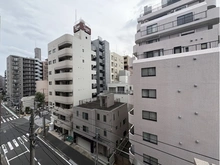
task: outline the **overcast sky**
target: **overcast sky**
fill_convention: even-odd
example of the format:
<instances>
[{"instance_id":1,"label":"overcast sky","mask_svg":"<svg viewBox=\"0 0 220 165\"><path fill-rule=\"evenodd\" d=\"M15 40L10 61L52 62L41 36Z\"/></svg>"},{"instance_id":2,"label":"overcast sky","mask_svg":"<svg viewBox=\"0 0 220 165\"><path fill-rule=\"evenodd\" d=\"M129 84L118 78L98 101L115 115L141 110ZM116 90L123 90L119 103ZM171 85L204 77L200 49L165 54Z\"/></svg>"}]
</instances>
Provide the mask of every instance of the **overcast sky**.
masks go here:
<instances>
[{"instance_id":1,"label":"overcast sky","mask_svg":"<svg viewBox=\"0 0 220 165\"><path fill-rule=\"evenodd\" d=\"M96 39L99 35L103 39L109 41L110 45L110 50L117 52L122 55L127 54L132 54L133 45L137 22L137 18L143 10L143 8L150 0L74 0L36 0L38 1L30 0L0 0L1 30L0 57L1 64L0 67L0 75L3 75L6 68L6 59L10 54L28 57L34 57L34 51L35 45L42 49L42 53L43 59L47 58L47 45L48 43L66 33L73 34L72 30L76 20L75 13L77 13L77 19L83 18L87 22L92 30L92 39Z\"/></svg>"},{"instance_id":2,"label":"overcast sky","mask_svg":"<svg viewBox=\"0 0 220 165\"><path fill-rule=\"evenodd\" d=\"M131 55L133 49L137 20L141 12L143 12L143 7L148 4L158 4L161 0L0 0L1 31L0 54L0 75L3 75L6 68L6 58L10 55L18 55L26 57L34 57L34 51L35 45L42 49L42 55L43 59L47 58L47 45L48 43L66 33L73 34L72 28L75 23L75 11L77 11L77 19L83 18L87 22L92 30L92 39L96 39L99 35L103 39L109 41L110 45L110 50L118 53L122 55L126 54Z\"/></svg>"}]
</instances>

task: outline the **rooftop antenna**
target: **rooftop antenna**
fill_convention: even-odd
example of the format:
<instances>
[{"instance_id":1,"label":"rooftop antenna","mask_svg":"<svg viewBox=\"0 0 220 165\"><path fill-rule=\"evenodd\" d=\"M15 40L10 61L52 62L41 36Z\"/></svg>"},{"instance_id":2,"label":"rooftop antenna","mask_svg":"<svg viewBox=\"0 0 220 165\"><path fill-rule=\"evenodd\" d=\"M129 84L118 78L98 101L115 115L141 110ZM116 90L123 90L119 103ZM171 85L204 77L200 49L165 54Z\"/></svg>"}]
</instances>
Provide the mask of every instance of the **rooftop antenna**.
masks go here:
<instances>
[{"instance_id":1,"label":"rooftop antenna","mask_svg":"<svg viewBox=\"0 0 220 165\"><path fill-rule=\"evenodd\" d=\"M77 21L77 9L75 9L75 24Z\"/></svg>"}]
</instances>

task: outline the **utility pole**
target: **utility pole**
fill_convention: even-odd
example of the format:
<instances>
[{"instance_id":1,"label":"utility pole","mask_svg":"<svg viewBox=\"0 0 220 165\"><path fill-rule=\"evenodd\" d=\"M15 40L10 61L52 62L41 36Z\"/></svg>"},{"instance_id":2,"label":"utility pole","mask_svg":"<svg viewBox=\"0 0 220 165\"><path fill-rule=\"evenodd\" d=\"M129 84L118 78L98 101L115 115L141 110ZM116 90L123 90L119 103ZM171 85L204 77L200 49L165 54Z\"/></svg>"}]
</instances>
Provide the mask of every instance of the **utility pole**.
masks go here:
<instances>
[{"instance_id":1,"label":"utility pole","mask_svg":"<svg viewBox=\"0 0 220 165\"><path fill-rule=\"evenodd\" d=\"M96 130L96 158L95 165L98 165L98 141L99 135L97 127Z\"/></svg>"},{"instance_id":2,"label":"utility pole","mask_svg":"<svg viewBox=\"0 0 220 165\"><path fill-rule=\"evenodd\" d=\"M45 100L44 98L43 107L42 115L43 117L43 127L44 129L43 136L46 137L46 127L45 116L44 112L45 106ZM43 89L43 93L45 96L44 91L44 87Z\"/></svg>"},{"instance_id":3,"label":"utility pole","mask_svg":"<svg viewBox=\"0 0 220 165\"><path fill-rule=\"evenodd\" d=\"M0 98L0 146L1 144L2 131L1 124L1 120L2 122L1 115L2 117L1 110L1 95ZM2 153L0 153L0 165L2 165Z\"/></svg>"},{"instance_id":4,"label":"utility pole","mask_svg":"<svg viewBox=\"0 0 220 165\"><path fill-rule=\"evenodd\" d=\"M35 165L35 159L34 161L35 155L35 145L36 141L35 141L34 126L34 111L36 106L35 105L35 99L34 101L34 108L31 109L30 125L30 133L29 137L30 143L30 165Z\"/></svg>"}]
</instances>

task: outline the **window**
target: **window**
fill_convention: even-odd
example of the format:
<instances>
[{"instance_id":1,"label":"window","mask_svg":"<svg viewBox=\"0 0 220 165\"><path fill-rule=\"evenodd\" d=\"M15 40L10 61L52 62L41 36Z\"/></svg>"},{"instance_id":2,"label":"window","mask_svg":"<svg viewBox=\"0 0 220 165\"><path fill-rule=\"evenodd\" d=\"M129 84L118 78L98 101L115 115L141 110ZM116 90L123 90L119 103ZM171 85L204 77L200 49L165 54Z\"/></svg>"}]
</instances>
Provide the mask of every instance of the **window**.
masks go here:
<instances>
[{"instance_id":1,"label":"window","mask_svg":"<svg viewBox=\"0 0 220 165\"><path fill-rule=\"evenodd\" d=\"M148 111L142 110L142 119L148 120L157 121L157 113L155 112Z\"/></svg>"},{"instance_id":2,"label":"window","mask_svg":"<svg viewBox=\"0 0 220 165\"><path fill-rule=\"evenodd\" d=\"M155 51L144 52L145 59L146 58L156 57L161 55L161 50L153 50Z\"/></svg>"},{"instance_id":3,"label":"window","mask_svg":"<svg viewBox=\"0 0 220 165\"><path fill-rule=\"evenodd\" d=\"M54 59L53 62L54 65L56 63L56 59Z\"/></svg>"},{"instance_id":4,"label":"window","mask_svg":"<svg viewBox=\"0 0 220 165\"><path fill-rule=\"evenodd\" d=\"M157 24L152 24L154 25L147 26L147 34L149 34L154 33L158 31L157 26Z\"/></svg>"},{"instance_id":5,"label":"window","mask_svg":"<svg viewBox=\"0 0 220 165\"><path fill-rule=\"evenodd\" d=\"M77 118L79 115L79 111L76 111Z\"/></svg>"},{"instance_id":6,"label":"window","mask_svg":"<svg viewBox=\"0 0 220 165\"><path fill-rule=\"evenodd\" d=\"M49 71L49 75L53 74L52 73L52 71Z\"/></svg>"},{"instance_id":7,"label":"window","mask_svg":"<svg viewBox=\"0 0 220 165\"><path fill-rule=\"evenodd\" d=\"M49 95L52 95L52 92L50 90Z\"/></svg>"},{"instance_id":8,"label":"window","mask_svg":"<svg viewBox=\"0 0 220 165\"><path fill-rule=\"evenodd\" d=\"M97 120L100 120L100 114L97 114Z\"/></svg>"},{"instance_id":9,"label":"window","mask_svg":"<svg viewBox=\"0 0 220 165\"><path fill-rule=\"evenodd\" d=\"M84 52L84 49L82 49L82 52Z\"/></svg>"},{"instance_id":10,"label":"window","mask_svg":"<svg viewBox=\"0 0 220 165\"><path fill-rule=\"evenodd\" d=\"M145 154L143 154L143 162L148 164L151 165L158 165L158 159L155 158Z\"/></svg>"},{"instance_id":11,"label":"window","mask_svg":"<svg viewBox=\"0 0 220 165\"><path fill-rule=\"evenodd\" d=\"M156 89L142 89L142 98L154 98L155 100L156 96Z\"/></svg>"},{"instance_id":12,"label":"window","mask_svg":"<svg viewBox=\"0 0 220 165\"><path fill-rule=\"evenodd\" d=\"M113 120L115 120L115 114L113 114Z\"/></svg>"},{"instance_id":13,"label":"window","mask_svg":"<svg viewBox=\"0 0 220 165\"><path fill-rule=\"evenodd\" d=\"M187 14L186 14L182 16L177 17L177 26L185 24L193 21L193 13L192 12Z\"/></svg>"},{"instance_id":14,"label":"window","mask_svg":"<svg viewBox=\"0 0 220 165\"><path fill-rule=\"evenodd\" d=\"M201 45L201 49L207 49L207 43L202 43Z\"/></svg>"},{"instance_id":15,"label":"window","mask_svg":"<svg viewBox=\"0 0 220 165\"><path fill-rule=\"evenodd\" d=\"M49 85L52 85L52 81L49 81Z\"/></svg>"},{"instance_id":16,"label":"window","mask_svg":"<svg viewBox=\"0 0 220 165\"><path fill-rule=\"evenodd\" d=\"M181 53L182 51L181 50L181 46L177 46L179 47L174 47L174 54Z\"/></svg>"},{"instance_id":17,"label":"window","mask_svg":"<svg viewBox=\"0 0 220 165\"><path fill-rule=\"evenodd\" d=\"M189 47L185 47L185 52L189 52Z\"/></svg>"},{"instance_id":18,"label":"window","mask_svg":"<svg viewBox=\"0 0 220 165\"><path fill-rule=\"evenodd\" d=\"M158 143L157 136L157 135L152 134L145 132L143 132L143 140L151 143L156 144Z\"/></svg>"},{"instance_id":19,"label":"window","mask_svg":"<svg viewBox=\"0 0 220 165\"><path fill-rule=\"evenodd\" d=\"M83 126L83 131L85 132L89 132L88 127L87 126Z\"/></svg>"},{"instance_id":20,"label":"window","mask_svg":"<svg viewBox=\"0 0 220 165\"><path fill-rule=\"evenodd\" d=\"M106 115L103 115L103 121L106 122Z\"/></svg>"},{"instance_id":21,"label":"window","mask_svg":"<svg viewBox=\"0 0 220 165\"><path fill-rule=\"evenodd\" d=\"M51 65L51 61L49 61L49 65Z\"/></svg>"},{"instance_id":22,"label":"window","mask_svg":"<svg viewBox=\"0 0 220 165\"><path fill-rule=\"evenodd\" d=\"M126 117L123 121L123 126L126 122Z\"/></svg>"},{"instance_id":23,"label":"window","mask_svg":"<svg viewBox=\"0 0 220 165\"><path fill-rule=\"evenodd\" d=\"M88 120L88 113L83 112L82 115L83 119Z\"/></svg>"},{"instance_id":24,"label":"window","mask_svg":"<svg viewBox=\"0 0 220 165\"><path fill-rule=\"evenodd\" d=\"M80 129L80 126L76 125L76 129Z\"/></svg>"},{"instance_id":25,"label":"window","mask_svg":"<svg viewBox=\"0 0 220 165\"><path fill-rule=\"evenodd\" d=\"M53 50L53 53L55 53L56 49L55 47Z\"/></svg>"},{"instance_id":26,"label":"window","mask_svg":"<svg viewBox=\"0 0 220 165\"><path fill-rule=\"evenodd\" d=\"M156 76L156 67L150 67L148 68L142 68L141 71L141 76L143 77Z\"/></svg>"},{"instance_id":27,"label":"window","mask_svg":"<svg viewBox=\"0 0 220 165\"><path fill-rule=\"evenodd\" d=\"M51 49L49 52L48 50L48 55L52 54L51 53Z\"/></svg>"},{"instance_id":28,"label":"window","mask_svg":"<svg viewBox=\"0 0 220 165\"><path fill-rule=\"evenodd\" d=\"M104 130L104 136L107 136L107 132L108 131Z\"/></svg>"}]
</instances>

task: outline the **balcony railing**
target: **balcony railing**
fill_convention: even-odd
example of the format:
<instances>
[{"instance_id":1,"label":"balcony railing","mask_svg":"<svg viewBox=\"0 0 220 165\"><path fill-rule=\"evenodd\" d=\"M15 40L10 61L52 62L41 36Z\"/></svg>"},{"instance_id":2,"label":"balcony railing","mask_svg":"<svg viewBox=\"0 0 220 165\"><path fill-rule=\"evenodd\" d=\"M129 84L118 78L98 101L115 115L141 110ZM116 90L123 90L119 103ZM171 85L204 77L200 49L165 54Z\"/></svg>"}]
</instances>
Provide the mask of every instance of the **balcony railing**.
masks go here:
<instances>
[{"instance_id":1,"label":"balcony railing","mask_svg":"<svg viewBox=\"0 0 220 165\"><path fill-rule=\"evenodd\" d=\"M159 3L151 6L149 6L148 10L143 12L140 16L141 17L150 13L155 12L165 7L175 3L181 0L174 0L172 1L168 1L167 3L163 4Z\"/></svg>"},{"instance_id":2,"label":"balcony railing","mask_svg":"<svg viewBox=\"0 0 220 165\"><path fill-rule=\"evenodd\" d=\"M202 19L207 18L207 11L202 11L204 12L197 13L193 15L189 15L173 21L160 25L149 28L145 29L147 30L140 31L142 37L143 36L148 35L162 31L173 28L179 26L192 22L197 21Z\"/></svg>"},{"instance_id":3,"label":"balcony railing","mask_svg":"<svg viewBox=\"0 0 220 165\"><path fill-rule=\"evenodd\" d=\"M206 43L192 44L194 45L181 46L178 53L183 53L188 52L201 50L213 48L219 47L219 41L217 40L213 41L211 41ZM171 49L168 49L162 50L160 56L175 54L177 54L177 52L175 52L175 48ZM152 57L148 57L146 53L141 54L137 55L137 58L140 59L146 58L150 58ZM202 47L202 45L205 45L205 47Z\"/></svg>"}]
</instances>

